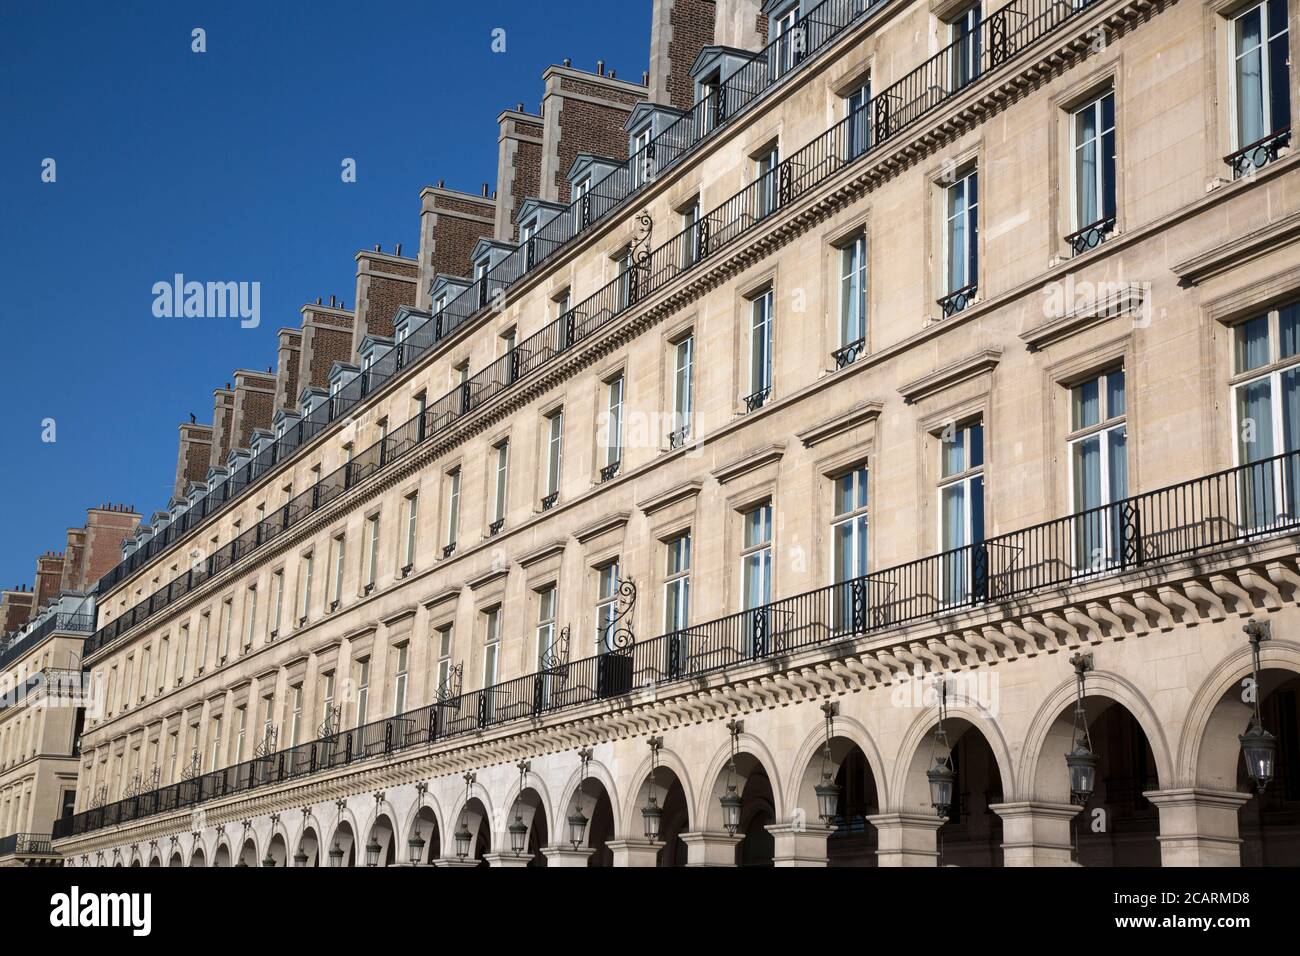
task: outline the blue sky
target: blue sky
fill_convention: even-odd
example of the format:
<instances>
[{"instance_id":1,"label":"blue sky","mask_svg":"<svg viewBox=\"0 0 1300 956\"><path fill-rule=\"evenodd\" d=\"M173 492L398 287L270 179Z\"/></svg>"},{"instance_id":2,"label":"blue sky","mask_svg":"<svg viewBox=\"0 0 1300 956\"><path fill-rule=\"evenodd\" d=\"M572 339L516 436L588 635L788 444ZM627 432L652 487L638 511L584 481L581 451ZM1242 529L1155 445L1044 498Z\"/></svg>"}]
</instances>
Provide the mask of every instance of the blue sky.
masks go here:
<instances>
[{"instance_id":1,"label":"blue sky","mask_svg":"<svg viewBox=\"0 0 1300 956\"><path fill-rule=\"evenodd\" d=\"M531 113L539 110L544 67L568 57L589 71L601 57L623 78L639 78L647 61L651 0L462 3L374 2L81 2L0 0L0 285L5 357L0 374L0 495L6 509L0 546L0 587L31 581L38 553L63 548L67 527L83 524L86 508L107 501L132 504L146 516L165 506L174 478L178 424L192 412L210 422L213 388L225 385L234 369L273 366L277 328L298 325L302 303L335 293L353 305L356 250L401 242L408 256L418 248L419 189L438 180L473 192L496 175L498 111L522 101ZM261 283L261 324L247 330L235 319L155 318L151 286L180 272L190 279ZM206 29L207 53L191 52L191 30ZM357 182L341 182L341 162L356 159ZM506 53L492 53L492 30L505 29ZM56 182L41 182L44 159L55 159ZM55 442L42 441L44 420L55 419Z\"/></svg>"}]
</instances>

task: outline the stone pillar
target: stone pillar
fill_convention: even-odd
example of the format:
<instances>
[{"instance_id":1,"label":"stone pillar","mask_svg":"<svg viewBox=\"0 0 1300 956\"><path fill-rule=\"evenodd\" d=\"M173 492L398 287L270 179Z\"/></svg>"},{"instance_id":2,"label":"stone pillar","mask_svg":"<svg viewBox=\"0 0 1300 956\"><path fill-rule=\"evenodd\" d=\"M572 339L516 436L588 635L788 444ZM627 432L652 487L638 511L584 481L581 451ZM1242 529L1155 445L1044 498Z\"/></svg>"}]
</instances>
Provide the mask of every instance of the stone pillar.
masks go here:
<instances>
[{"instance_id":1,"label":"stone pillar","mask_svg":"<svg viewBox=\"0 0 1300 956\"><path fill-rule=\"evenodd\" d=\"M595 852L594 848L586 847L575 849L570 846L564 847L551 847L543 848L542 852L546 855L548 867L585 867L589 865L589 860Z\"/></svg>"},{"instance_id":2,"label":"stone pillar","mask_svg":"<svg viewBox=\"0 0 1300 956\"><path fill-rule=\"evenodd\" d=\"M827 839L833 831L826 827L787 823L769 825L764 828L773 835L775 841L774 862L775 867L824 867L828 866Z\"/></svg>"},{"instance_id":3,"label":"stone pillar","mask_svg":"<svg viewBox=\"0 0 1300 956\"><path fill-rule=\"evenodd\" d=\"M611 841L606 843L613 855L613 866L618 867L658 867L658 854L664 845L664 842L651 842L642 840L621 840Z\"/></svg>"},{"instance_id":4,"label":"stone pillar","mask_svg":"<svg viewBox=\"0 0 1300 956\"><path fill-rule=\"evenodd\" d=\"M989 809L997 813L1003 822L1003 836L1004 866L1064 866L1079 865L1073 861L1073 841L1071 837L1071 821L1083 808L1077 805L1030 801L1013 803L990 804Z\"/></svg>"},{"instance_id":5,"label":"stone pillar","mask_svg":"<svg viewBox=\"0 0 1300 956\"><path fill-rule=\"evenodd\" d=\"M1252 796L1246 793L1193 788L1149 791L1143 794L1158 808L1160 829L1159 837L1162 865L1166 867L1239 867L1241 863L1238 811Z\"/></svg>"},{"instance_id":6,"label":"stone pillar","mask_svg":"<svg viewBox=\"0 0 1300 956\"><path fill-rule=\"evenodd\" d=\"M484 856L491 868L526 868L533 859L533 854L522 854L517 856L512 853L507 854L494 853Z\"/></svg>"},{"instance_id":7,"label":"stone pillar","mask_svg":"<svg viewBox=\"0 0 1300 956\"><path fill-rule=\"evenodd\" d=\"M722 832L701 831L693 833L682 833L680 837L688 848L688 866L722 866L731 867L735 866L736 848L743 838Z\"/></svg>"},{"instance_id":8,"label":"stone pillar","mask_svg":"<svg viewBox=\"0 0 1300 956\"><path fill-rule=\"evenodd\" d=\"M907 866L914 867L938 865L937 832L945 821L937 815L912 811L881 814L866 817L877 830L878 836L877 860L879 866Z\"/></svg>"}]
</instances>

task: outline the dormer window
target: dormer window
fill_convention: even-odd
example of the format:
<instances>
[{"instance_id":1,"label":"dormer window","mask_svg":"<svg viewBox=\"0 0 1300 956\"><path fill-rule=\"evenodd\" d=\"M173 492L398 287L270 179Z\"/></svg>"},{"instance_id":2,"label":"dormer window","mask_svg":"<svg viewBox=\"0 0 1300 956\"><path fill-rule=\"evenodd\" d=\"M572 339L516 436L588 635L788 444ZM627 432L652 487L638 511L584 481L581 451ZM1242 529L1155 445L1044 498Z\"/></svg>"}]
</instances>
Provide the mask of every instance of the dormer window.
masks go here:
<instances>
[{"instance_id":1,"label":"dormer window","mask_svg":"<svg viewBox=\"0 0 1300 956\"><path fill-rule=\"evenodd\" d=\"M591 184L591 176L586 176L579 180L575 183L572 191L574 200L579 199L586 195L590 192Z\"/></svg>"},{"instance_id":2,"label":"dormer window","mask_svg":"<svg viewBox=\"0 0 1300 956\"><path fill-rule=\"evenodd\" d=\"M522 225L520 233L521 239L521 244L529 243L535 234L537 223L536 219L531 219Z\"/></svg>"},{"instance_id":3,"label":"dormer window","mask_svg":"<svg viewBox=\"0 0 1300 956\"><path fill-rule=\"evenodd\" d=\"M446 294L439 295L434 303L433 307L435 312L441 312L445 310L447 303L447 299Z\"/></svg>"},{"instance_id":4,"label":"dormer window","mask_svg":"<svg viewBox=\"0 0 1300 956\"><path fill-rule=\"evenodd\" d=\"M702 133L706 133L715 128L719 119L718 114L718 108L719 90L721 86L721 72L719 68L699 80L697 102L704 104L702 110L698 115Z\"/></svg>"},{"instance_id":5,"label":"dormer window","mask_svg":"<svg viewBox=\"0 0 1300 956\"><path fill-rule=\"evenodd\" d=\"M631 159L630 159L633 187L637 188L652 179L652 157L650 153L650 146L652 135L652 129L649 125L634 135L631 146Z\"/></svg>"},{"instance_id":6,"label":"dormer window","mask_svg":"<svg viewBox=\"0 0 1300 956\"><path fill-rule=\"evenodd\" d=\"M782 76L798 63L803 51L802 46L803 36L801 31L796 33L794 29L798 16L798 3L794 3L785 12L777 14L771 19L770 34L773 40L772 55L772 72L774 79Z\"/></svg>"}]
</instances>

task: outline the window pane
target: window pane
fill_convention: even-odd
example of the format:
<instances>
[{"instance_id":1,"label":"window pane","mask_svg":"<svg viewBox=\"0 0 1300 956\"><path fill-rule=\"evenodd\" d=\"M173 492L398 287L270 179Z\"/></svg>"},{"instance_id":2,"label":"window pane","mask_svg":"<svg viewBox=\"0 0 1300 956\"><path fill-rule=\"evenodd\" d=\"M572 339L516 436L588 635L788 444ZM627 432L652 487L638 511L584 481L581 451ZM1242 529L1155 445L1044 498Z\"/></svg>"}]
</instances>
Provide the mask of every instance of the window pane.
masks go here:
<instances>
[{"instance_id":1,"label":"window pane","mask_svg":"<svg viewBox=\"0 0 1300 956\"><path fill-rule=\"evenodd\" d=\"M1238 410L1238 435L1242 462L1247 463L1268 458L1273 455L1273 419L1270 379L1265 378L1237 388Z\"/></svg>"},{"instance_id":2,"label":"window pane","mask_svg":"<svg viewBox=\"0 0 1300 956\"><path fill-rule=\"evenodd\" d=\"M982 424L976 424L969 427L970 441L969 468L981 467L983 463L983 429Z\"/></svg>"},{"instance_id":3,"label":"window pane","mask_svg":"<svg viewBox=\"0 0 1300 956\"><path fill-rule=\"evenodd\" d=\"M965 470L965 453L966 429L956 429L950 439L942 441L942 472L944 478L960 473Z\"/></svg>"},{"instance_id":4,"label":"window pane","mask_svg":"<svg viewBox=\"0 0 1300 956\"><path fill-rule=\"evenodd\" d=\"M978 476L970 481L971 535L972 543L982 542L984 538L984 511L983 478Z\"/></svg>"},{"instance_id":5,"label":"window pane","mask_svg":"<svg viewBox=\"0 0 1300 956\"><path fill-rule=\"evenodd\" d=\"M1264 115L1261 37L1261 9L1257 8L1237 19L1235 26L1236 58L1236 99L1238 122L1239 148L1263 138L1267 133Z\"/></svg>"},{"instance_id":6,"label":"window pane","mask_svg":"<svg viewBox=\"0 0 1300 956\"><path fill-rule=\"evenodd\" d=\"M1123 370L1114 370L1106 374L1106 414L1108 419L1115 418L1125 414L1126 410L1125 378Z\"/></svg>"},{"instance_id":7,"label":"window pane","mask_svg":"<svg viewBox=\"0 0 1300 956\"><path fill-rule=\"evenodd\" d=\"M1101 456L1100 437L1095 436L1073 444L1074 509L1077 513L1102 505Z\"/></svg>"},{"instance_id":8,"label":"window pane","mask_svg":"<svg viewBox=\"0 0 1300 956\"><path fill-rule=\"evenodd\" d=\"M1077 429L1089 427L1098 424L1100 420L1099 383L1098 379L1093 379L1073 388L1073 427Z\"/></svg>"},{"instance_id":9,"label":"window pane","mask_svg":"<svg viewBox=\"0 0 1300 956\"><path fill-rule=\"evenodd\" d=\"M1267 315L1262 315L1236 326L1235 334L1236 372L1243 372L1269 364L1269 321Z\"/></svg>"},{"instance_id":10,"label":"window pane","mask_svg":"<svg viewBox=\"0 0 1300 956\"><path fill-rule=\"evenodd\" d=\"M1282 306L1279 310L1280 354L1282 358L1288 358L1296 355L1300 348L1300 301Z\"/></svg>"},{"instance_id":11,"label":"window pane","mask_svg":"<svg viewBox=\"0 0 1300 956\"><path fill-rule=\"evenodd\" d=\"M1109 504L1128 498L1126 446L1126 428L1118 427L1107 432L1109 444L1108 464L1109 468Z\"/></svg>"},{"instance_id":12,"label":"window pane","mask_svg":"<svg viewBox=\"0 0 1300 956\"><path fill-rule=\"evenodd\" d=\"M942 504L943 534L942 543L943 551L966 545L965 526L966 517L964 484L959 483L942 490Z\"/></svg>"}]
</instances>

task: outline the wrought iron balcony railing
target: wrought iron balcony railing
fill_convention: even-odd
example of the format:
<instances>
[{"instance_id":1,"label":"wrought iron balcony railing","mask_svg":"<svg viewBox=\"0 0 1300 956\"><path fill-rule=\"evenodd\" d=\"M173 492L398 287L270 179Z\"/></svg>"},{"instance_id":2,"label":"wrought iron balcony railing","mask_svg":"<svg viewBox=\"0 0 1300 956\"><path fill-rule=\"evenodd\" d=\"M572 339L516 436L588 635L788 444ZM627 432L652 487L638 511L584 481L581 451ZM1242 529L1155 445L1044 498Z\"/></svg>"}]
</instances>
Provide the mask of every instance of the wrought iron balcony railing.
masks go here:
<instances>
[{"instance_id":1,"label":"wrought iron balcony railing","mask_svg":"<svg viewBox=\"0 0 1300 956\"><path fill-rule=\"evenodd\" d=\"M604 466L600 470L600 479L601 483L613 480L619 472L621 464L621 460L616 460Z\"/></svg>"},{"instance_id":2,"label":"wrought iron balcony railing","mask_svg":"<svg viewBox=\"0 0 1300 956\"><path fill-rule=\"evenodd\" d=\"M690 437L691 431L691 426L687 424L669 433L668 438L670 450L674 450L684 447Z\"/></svg>"},{"instance_id":3,"label":"wrought iron balcony railing","mask_svg":"<svg viewBox=\"0 0 1300 956\"><path fill-rule=\"evenodd\" d=\"M1065 237L1065 240L1072 250L1073 255L1078 256L1098 246L1113 232L1116 222L1116 217L1112 215L1096 221Z\"/></svg>"},{"instance_id":4,"label":"wrought iron balcony railing","mask_svg":"<svg viewBox=\"0 0 1300 956\"><path fill-rule=\"evenodd\" d=\"M1234 181L1278 159L1281 149L1289 145L1292 131L1288 128L1270 134L1225 157L1224 162L1232 169Z\"/></svg>"},{"instance_id":5,"label":"wrought iron balcony railing","mask_svg":"<svg viewBox=\"0 0 1300 956\"><path fill-rule=\"evenodd\" d=\"M19 855L53 855L51 834L17 833L0 838L0 857Z\"/></svg>"},{"instance_id":6,"label":"wrought iron balcony railing","mask_svg":"<svg viewBox=\"0 0 1300 956\"><path fill-rule=\"evenodd\" d=\"M859 338L831 352L835 361L837 370L842 369L855 362L865 349L865 338Z\"/></svg>"},{"instance_id":7,"label":"wrought iron balcony railing","mask_svg":"<svg viewBox=\"0 0 1300 956\"><path fill-rule=\"evenodd\" d=\"M928 94L903 111L895 103L919 85L923 77L953 69L955 47L949 46L780 163L772 174L752 183L701 217L708 223L701 246L688 256L682 234L699 229L698 223L639 256L631 268L509 351L332 474L326 476L269 517L208 556L206 560L99 629L86 645L89 655L299 523L361 481L456 425L460 420L492 402L521 380L601 331L654 292L683 275L710 262L760 226L760 222L787 207L815 187L876 152L889 140L970 85ZM990 66L1000 66L1100 0L1077 0L1072 4L1050 0L1013 0L980 28L989 32L993 23L1005 26L1016 13L1018 29L988 35L982 54ZM345 385L339 397L341 408L349 408L398 372L414 351L431 347L436 340L427 326L441 322L441 313L413 332L402 345L379 359L363 374ZM325 403L285 435L299 446L327 426L332 403ZM220 487L241 489L267 469L275 451L269 449ZM874 139L863 149L858 137L865 117L873 117ZM184 515L163 534L186 524ZM768 209L774 183L776 208Z\"/></svg>"},{"instance_id":8,"label":"wrought iron balcony railing","mask_svg":"<svg viewBox=\"0 0 1300 956\"><path fill-rule=\"evenodd\" d=\"M744 397L743 401L747 413L756 411L762 408L770 398L772 390L771 386L767 386L756 391Z\"/></svg>"},{"instance_id":9,"label":"wrought iron balcony railing","mask_svg":"<svg viewBox=\"0 0 1300 956\"><path fill-rule=\"evenodd\" d=\"M559 494L558 490L548 494L541 499L541 511L548 511L555 506L558 500Z\"/></svg>"},{"instance_id":10,"label":"wrought iron balcony railing","mask_svg":"<svg viewBox=\"0 0 1300 956\"><path fill-rule=\"evenodd\" d=\"M941 308L944 319L962 312L975 300L978 290L977 284L971 284L951 292L936 301Z\"/></svg>"},{"instance_id":11,"label":"wrought iron balcony railing","mask_svg":"<svg viewBox=\"0 0 1300 956\"><path fill-rule=\"evenodd\" d=\"M629 694L636 689L666 684L956 613L1039 591L1155 567L1176 559L1207 556L1214 549L1300 532L1300 450L1180 483L790 597L573 662L563 661L536 673L440 699L423 708L344 731L337 729L317 740L81 813L55 823L55 838L64 838L367 759Z\"/></svg>"},{"instance_id":12,"label":"wrought iron balcony railing","mask_svg":"<svg viewBox=\"0 0 1300 956\"><path fill-rule=\"evenodd\" d=\"M56 632L88 633L94 630L95 618L94 613L66 613L56 612L51 614L28 633L15 638L0 651L0 670L8 666L49 635Z\"/></svg>"}]
</instances>

